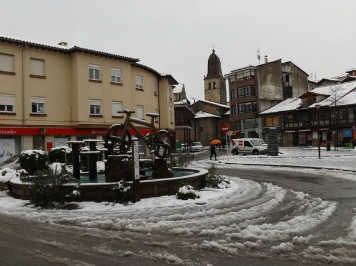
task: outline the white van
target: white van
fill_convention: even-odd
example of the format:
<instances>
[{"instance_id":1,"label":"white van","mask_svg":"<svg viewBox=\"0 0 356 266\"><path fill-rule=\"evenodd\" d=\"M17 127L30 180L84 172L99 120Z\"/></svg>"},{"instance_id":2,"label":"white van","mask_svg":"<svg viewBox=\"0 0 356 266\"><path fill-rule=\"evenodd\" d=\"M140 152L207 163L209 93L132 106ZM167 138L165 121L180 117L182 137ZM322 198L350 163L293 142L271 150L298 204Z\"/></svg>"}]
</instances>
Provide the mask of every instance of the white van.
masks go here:
<instances>
[{"instance_id":1,"label":"white van","mask_svg":"<svg viewBox=\"0 0 356 266\"><path fill-rule=\"evenodd\" d=\"M266 154L267 146L268 146L264 141L263 139L255 138L242 138L240 139L233 139L231 140L232 148L231 152L233 155L244 154L251 154L253 155Z\"/></svg>"}]
</instances>

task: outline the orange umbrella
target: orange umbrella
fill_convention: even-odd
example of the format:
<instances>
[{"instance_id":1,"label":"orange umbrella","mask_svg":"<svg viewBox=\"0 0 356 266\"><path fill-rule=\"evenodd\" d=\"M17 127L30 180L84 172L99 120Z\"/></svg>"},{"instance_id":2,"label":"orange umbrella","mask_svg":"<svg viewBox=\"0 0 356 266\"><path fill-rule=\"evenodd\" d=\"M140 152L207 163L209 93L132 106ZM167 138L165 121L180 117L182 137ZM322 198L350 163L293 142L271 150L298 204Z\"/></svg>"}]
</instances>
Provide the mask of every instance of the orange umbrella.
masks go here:
<instances>
[{"instance_id":1,"label":"orange umbrella","mask_svg":"<svg viewBox=\"0 0 356 266\"><path fill-rule=\"evenodd\" d=\"M221 141L217 139L213 140L210 142L210 145L217 145L221 143Z\"/></svg>"}]
</instances>

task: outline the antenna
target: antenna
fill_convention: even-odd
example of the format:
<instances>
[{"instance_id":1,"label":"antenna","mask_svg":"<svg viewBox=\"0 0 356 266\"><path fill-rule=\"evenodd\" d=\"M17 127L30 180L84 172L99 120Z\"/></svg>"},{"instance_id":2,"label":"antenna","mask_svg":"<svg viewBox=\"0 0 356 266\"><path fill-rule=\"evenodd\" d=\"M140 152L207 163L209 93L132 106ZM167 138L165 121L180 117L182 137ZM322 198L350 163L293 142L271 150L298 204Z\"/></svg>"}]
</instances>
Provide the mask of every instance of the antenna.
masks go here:
<instances>
[{"instance_id":1,"label":"antenna","mask_svg":"<svg viewBox=\"0 0 356 266\"><path fill-rule=\"evenodd\" d=\"M260 65L260 50L259 47L256 53L257 53L257 58L259 62Z\"/></svg>"}]
</instances>

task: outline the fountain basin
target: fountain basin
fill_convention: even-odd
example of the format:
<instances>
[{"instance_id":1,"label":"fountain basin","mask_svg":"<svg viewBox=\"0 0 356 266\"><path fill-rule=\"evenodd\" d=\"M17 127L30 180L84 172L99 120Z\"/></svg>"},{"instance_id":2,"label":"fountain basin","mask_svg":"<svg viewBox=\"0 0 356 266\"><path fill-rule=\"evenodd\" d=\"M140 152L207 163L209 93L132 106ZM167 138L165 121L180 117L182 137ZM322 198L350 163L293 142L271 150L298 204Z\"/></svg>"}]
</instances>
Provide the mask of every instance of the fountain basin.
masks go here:
<instances>
[{"instance_id":1,"label":"fountain basin","mask_svg":"<svg viewBox=\"0 0 356 266\"><path fill-rule=\"evenodd\" d=\"M146 198L167 195L175 195L179 187L183 184L190 184L199 189L205 188L206 182L206 176L208 171L204 169L192 168L172 168L175 175L174 177L166 178L142 180L140 182L140 190L141 198ZM107 183L98 179L99 182L93 182L87 178L88 182L81 182L79 188L81 195L79 201L115 201L115 194L113 189L117 184L117 182ZM16 198L29 200L30 196L29 183L24 183L17 179L10 180L10 187L11 195ZM63 185L63 191L72 191L78 188L78 183L68 183ZM131 192L133 192L133 182L131 181L126 182L131 186ZM83 181L86 181L84 177Z\"/></svg>"}]
</instances>

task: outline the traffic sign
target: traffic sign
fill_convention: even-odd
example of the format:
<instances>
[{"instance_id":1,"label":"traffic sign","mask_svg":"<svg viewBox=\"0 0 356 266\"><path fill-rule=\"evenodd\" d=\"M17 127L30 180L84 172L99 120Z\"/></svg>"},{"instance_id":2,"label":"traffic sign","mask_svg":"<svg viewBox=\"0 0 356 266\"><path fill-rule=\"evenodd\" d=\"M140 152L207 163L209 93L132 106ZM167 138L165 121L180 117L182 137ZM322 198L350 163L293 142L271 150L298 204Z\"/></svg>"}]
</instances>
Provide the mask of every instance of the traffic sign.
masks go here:
<instances>
[{"instance_id":1,"label":"traffic sign","mask_svg":"<svg viewBox=\"0 0 356 266\"><path fill-rule=\"evenodd\" d=\"M221 128L221 132L224 134L227 134L230 130L230 128L228 124L223 124Z\"/></svg>"}]
</instances>

